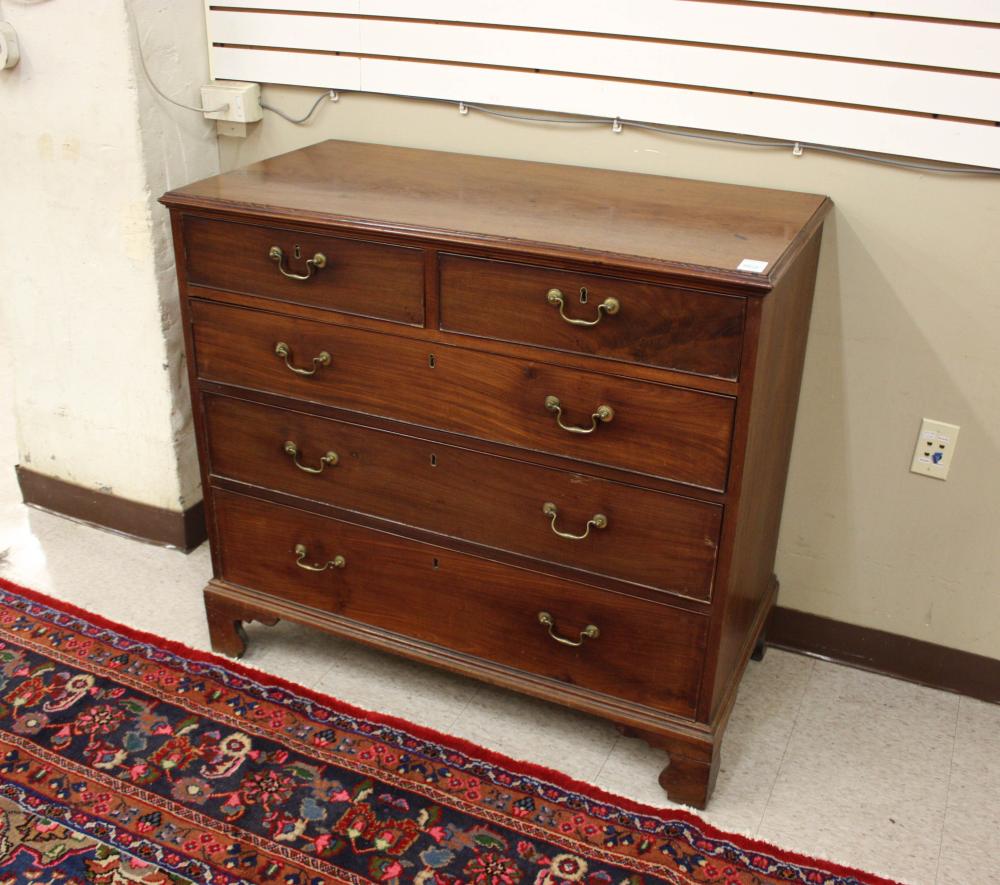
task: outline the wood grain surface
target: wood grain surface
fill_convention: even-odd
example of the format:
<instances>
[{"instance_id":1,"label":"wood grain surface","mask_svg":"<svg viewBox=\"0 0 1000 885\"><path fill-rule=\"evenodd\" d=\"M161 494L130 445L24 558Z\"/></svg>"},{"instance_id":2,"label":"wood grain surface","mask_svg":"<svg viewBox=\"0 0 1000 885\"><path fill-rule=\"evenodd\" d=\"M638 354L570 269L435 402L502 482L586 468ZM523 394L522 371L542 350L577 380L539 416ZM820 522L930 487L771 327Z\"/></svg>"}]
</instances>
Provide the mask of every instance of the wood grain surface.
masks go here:
<instances>
[{"instance_id":1,"label":"wood grain surface","mask_svg":"<svg viewBox=\"0 0 1000 885\"><path fill-rule=\"evenodd\" d=\"M725 488L734 408L733 398L602 374L562 369L547 363L506 358L276 315L197 301L192 304L198 377L337 406L344 409L560 455L575 460L596 462L713 489ZM592 427L592 415L600 405L611 405L615 417L586 436L561 429L544 403L549 395L557 396L564 409L561 419L566 426ZM289 344L294 366L307 369L323 351L331 355L331 363L311 376L296 375L274 352L278 342Z\"/></svg>"},{"instance_id":2,"label":"wood grain surface","mask_svg":"<svg viewBox=\"0 0 1000 885\"><path fill-rule=\"evenodd\" d=\"M611 277L567 271L557 267L543 267L449 255L439 257L440 275L441 329L478 336L730 379L738 378L746 299L641 283ZM582 326L567 322L546 296L553 287L563 294L563 313L571 319L595 322L595 326ZM599 312L599 306L609 297L617 301L615 313Z\"/></svg>"},{"instance_id":3,"label":"wood grain surface","mask_svg":"<svg viewBox=\"0 0 1000 885\"><path fill-rule=\"evenodd\" d=\"M448 239L495 243L549 244L562 254L632 257L641 265L695 269L698 277L713 269L756 289L768 290L785 254L804 230L816 225L829 206L822 196L665 177L339 141L328 141L175 190L163 198L165 203L298 218L321 223L351 222L355 226L398 233L445 234ZM768 262L764 274L737 273L738 266L746 258Z\"/></svg>"},{"instance_id":4,"label":"wood grain surface","mask_svg":"<svg viewBox=\"0 0 1000 885\"><path fill-rule=\"evenodd\" d=\"M205 396L211 474L327 503L411 527L427 530L586 572L588 580L608 576L701 601L710 598L722 517L721 506L604 480L582 473L548 469L520 461L490 456L467 448L429 442L422 439L219 396ZM557 528L565 533L582 534L590 518L599 513L607 516L607 528L591 530L582 541L558 538L542 508L547 501L557 505ZM337 463L315 474L301 470L283 449L288 440L296 443L303 466L318 470L321 457L330 450L338 454Z\"/></svg>"},{"instance_id":5,"label":"wood grain surface","mask_svg":"<svg viewBox=\"0 0 1000 885\"><path fill-rule=\"evenodd\" d=\"M418 249L341 237L322 236L289 228L256 226L189 217L183 223L187 276L191 284L258 295L281 301L415 325L423 324L423 252ZM305 280L288 279L269 255L272 246L278 246L285 254L282 265L287 272L310 277ZM327 260L324 267L310 269L305 263L319 252Z\"/></svg>"},{"instance_id":6,"label":"wood grain surface","mask_svg":"<svg viewBox=\"0 0 1000 885\"><path fill-rule=\"evenodd\" d=\"M683 715L693 714L704 651L707 620L702 616L514 568L297 510L217 491L216 512L222 543L223 577L229 581L476 656ZM587 625L596 625L601 635L574 648L556 642L537 618L543 610L554 617L556 634L576 642ZM300 543L307 548L306 564L316 565L343 555L346 565L316 573L299 568L295 549Z\"/></svg>"}]
</instances>

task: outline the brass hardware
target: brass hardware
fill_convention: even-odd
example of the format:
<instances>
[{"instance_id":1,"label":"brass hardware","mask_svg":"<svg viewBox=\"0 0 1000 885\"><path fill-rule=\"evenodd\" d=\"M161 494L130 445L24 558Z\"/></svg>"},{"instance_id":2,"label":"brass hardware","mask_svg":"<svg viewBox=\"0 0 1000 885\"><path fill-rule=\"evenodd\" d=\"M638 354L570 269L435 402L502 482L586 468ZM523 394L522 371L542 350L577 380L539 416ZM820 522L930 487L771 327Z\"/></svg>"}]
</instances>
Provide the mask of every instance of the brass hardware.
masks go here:
<instances>
[{"instance_id":1,"label":"brass hardware","mask_svg":"<svg viewBox=\"0 0 1000 885\"><path fill-rule=\"evenodd\" d=\"M608 520L606 516L600 513L596 514L588 521L584 532L578 535L561 531L556 528L556 522L558 515L558 511L556 505L552 502L545 502L542 509L544 514L551 518L551 529L553 533L562 538L572 540L583 540L589 536L591 528L602 529L606 528L608 524Z\"/></svg>"},{"instance_id":2,"label":"brass hardware","mask_svg":"<svg viewBox=\"0 0 1000 885\"><path fill-rule=\"evenodd\" d=\"M304 281L312 278L314 269L319 269L325 267L327 263L326 255L318 251L311 259L306 260L307 273L303 274L297 274L285 269L283 264L284 252L280 247L275 245L269 248L268 256L271 260L275 261L281 274L286 278L298 281ZM296 258L301 254L300 247L296 246Z\"/></svg>"},{"instance_id":3,"label":"brass hardware","mask_svg":"<svg viewBox=\"0 0 1000 885\"><path fill-rule=\"evenodd\" d=\"M308 550L304 544L297 544L293 550L297 556L296 563L302 569L313 572L322 572L332 567L339 569L346 567L346 559L341 555L337 555L331 560L319 565L314 565L304 562Z\"/></svg>"},{"instance_id":4,"label":"brass hardware","mask_svg":"<svg viewBox=\"0 0 1000 885\"><path fill-rule=\"evenodd\" d=\"M600 405L591 416L592 421L590 428L584 428L567 425L562 422L561 417L562 412L561 403L558 397L550 395L545 398L545 408L555 415L558 426L567 432L579 434L591 434L597 429L599 423L608 423L614 419L614 410L608 405Z\"/></svg>"},{"instance_id":5,"label":"brass hardware","mask_svg":"<svg viewBox=\"0 0 1000 885\"><path fill-rule=\"evenodd\" d=\"M578 647L582 645L585 639L595 639L599 638L600 634L599 628L592 624L586 626L580 633L578 640L567 639L554 633L555 627L554 617L547 612L543 611L538 613L538 619L539 623L548 628L549 636L557 642L564 645L572 647Z\"/></svg>"},{"instance_id":6,"label":"brass hardware","mask_svg":"<svg viewBox=\"0 0 1000 885\"><path fill-rule=\"evenodd\" d=\"M291 351L289 345L284 342L276 342L274 353L278 356L284 358L285 364L288 369L297 374L307 376L311 376L315 374L320 366L325 367L330 365L332 358L330 354L326 351L321 351L320 354L312 359L313 365L313 369L305 369L299 368L291 364Z\"/></svg>"},{"instance_id":7,"label":"brass hardware","mask_svg":"<svg viewBox=\"0 0 1000 885\"><path fill-rule=\"evenodd\" d=\"M296 442L290 441L286 441L282 450L291 457L296 467L305 472L312 474L318 474L323 472L326 465L334 466L339 462L339 457L337 453L333 451L329 451L320 458L320 466L316 468L305 466L298 460L299 452Z\"/></svg>"},{"instance_id":8,"label":"brass hardware","mask_svg":"<svg viewBox=\"0 0 1000 885\"><path fill-rule=\"evenodd\" d=\"M597 317L593 320L586 320L571 318L565 314L565 298L561 290L554 288L549 290L546 296L548 303L558 307L561 318L572 325L589 327L596 326L602 319L605 314L612 315L617 314L620 309L620 302L615 297L607 297L597 308ZM586 288L581 288L581 302L586 303Z\"/></svg>"}]
</instances>

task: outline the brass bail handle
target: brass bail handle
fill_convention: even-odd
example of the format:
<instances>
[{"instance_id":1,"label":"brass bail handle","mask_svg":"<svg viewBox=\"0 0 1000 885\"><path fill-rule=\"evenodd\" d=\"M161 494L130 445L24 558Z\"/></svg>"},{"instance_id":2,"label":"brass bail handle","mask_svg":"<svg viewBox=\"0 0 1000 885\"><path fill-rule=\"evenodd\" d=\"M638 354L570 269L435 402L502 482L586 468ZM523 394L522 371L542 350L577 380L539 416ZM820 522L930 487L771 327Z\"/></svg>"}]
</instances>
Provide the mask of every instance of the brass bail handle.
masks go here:
<instances>
[{"instance_id":1,"label":"brass bail handle","mask_svg":"<svg viewBox=\"0 0 1000 885\"><path fill-rule=\"evenodd\" d=\"M591 416L591 427L580 427L564 424L562 420L562 409L560 399L552 394L545 398L544 404L547 410L555 415L557 425L566 432L577 434L591 434L596 430L600 423L607 423L612 421L614 417L614 411L611 406L605 404L599 405Z\"/></svg>"},{"instance_id":2,"label":"brass bail handle","mask_svg":"<svg viewBox=\"0 0 1000 885\"><path fill-rule=\"evenodd\" d=\"M327 257L321 252L315 253L313 257L305 261L307 270L305 274L297 274L286 269L283 263L285 255L282 249L278 245L274 245L269 248L268 256L271 260L275 261L280 272L283 276L289 279L299 281L304 281L310 279L313 275L315 269L319 269L325 267L327 263Z\"/></svg>"},{"instance_id":3,"label":"brass bail handle","mask_svg":"<svg viewBox=\"0 0 1000 885\"><path fill-rule=\"evenodd\" d=\"M560 317L567 323L578 326L591 327L600 323L605 314L612 315L617 314L620 309L620 302L615 297L607 297L597 308L597 315L595 319L591 320L578 319L567 316L565 312L565 295L557 288L551 288L546 295L547 302L551 305L558 307Z\"/></svg>"},{"instance_id":4,"label":"brass bail handle","mask_svg":"<svg viewBox=\"0 0 1000 885\"><path fill-rule=\"evenodd\" d=\"M327 465L334 466L339 462L339 455L334 451L329 451L321 457L319 467L310 467L303 464L299 461L299 450L297 444L293 441L289 440L284 443L283 450L292 460L296 467L304 472L312 474L321 474Z\"/></svg>"},{"instance_id":5,"label":"brass bail handle","mask_svg":"<svg viewBox=\"0 0 1000 885\"><path fill-rule=\"evenodd\" d=\"M553 502L545 502L542 509L545 515L551 518L550 526L553 533L562 538L570 540L582 540L588 537L592 528L602 530L608 526L608 519L604 514L600 513L595 514L586 524L585 531L581 534L574 534L561 531L556 527L556 523L558 516L558 510L556 506Z\"/></svg>"},{"instance_id":6,"label":"brass bail handle","mask_svg":"<svg viewBox=\"0 0 1000 885\"><path fill-rule=\"evenodd\" d=\"M313 364L312 369L305 369L294 366L291 361L292 355L292 351L287 343L279 341L275 346L274 353L278 356L283 358L286 366L289 370L297 374L305 376L310 376L315 375L319 368L329 366L332 360L330 353L324 350L311 360Z\"/></svg>"},{"instance_id":7,"label":"brass bail handle","mask_svg":"<svg viewBox=\"0 0 1000 885\"><path fill-rule=\"evenodd\" d=\"M596 640L601 635L598 626L592 624L588 625L581 631L577 640L568 639L559 635L555 631L555 622L553 616L546 611L538 612L537 620L540 624L548 628L548 634L552 639L561 644L572 647L578 647L582 646L585 639L589 639Z\"/></svg>"},{"instance_id":8,"label":"brass bail handle","mask_svg":"<svg viewBox=\"0 0 1000 885\"><path fill-rule=\"evenodd\" d=\"M296 562L297 566L305 570L313 572L323 572L330 568L343 569L346 565L346 559L341 555L336 555L333 559L321 564L311 564L304 561L308 551L305 545L300 543L295 546L294 551L296 555Z\"/></svg>"}]
</instances>

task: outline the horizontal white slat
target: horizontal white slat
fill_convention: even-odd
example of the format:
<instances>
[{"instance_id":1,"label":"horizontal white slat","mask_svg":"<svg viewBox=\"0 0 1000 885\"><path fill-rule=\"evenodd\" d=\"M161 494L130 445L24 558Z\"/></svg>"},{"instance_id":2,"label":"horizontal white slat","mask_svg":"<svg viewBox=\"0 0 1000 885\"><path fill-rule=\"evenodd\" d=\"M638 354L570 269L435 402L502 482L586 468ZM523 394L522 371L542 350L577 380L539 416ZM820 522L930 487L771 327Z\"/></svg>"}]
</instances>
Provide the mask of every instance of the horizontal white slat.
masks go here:
<instances>
[{"instance_id":1,"label":"horizontal white slat","mask_svg":"<svg viewBox=\"0 0 1000 885\"><path fill-rule=\"evenodd\" d=\"M959 21L1000 22L1000 4L993 0L900 0L783 0L783 4L810 7L824 7L833 10L845 10L867 12L878 12L899 15L918 16ZM293 10L335 13L356 13L361 11L362 0L215 0L216 5L243 8ZM743 2L773 4L774 0L743 0ZM574 9L577 14L581 11Z\"/></svg>"},{"instance_id":2,"label":"horizontal white slat","mask_svg":"<svg viewBox=\"0 0 1000 885\"><path fill-rule=\"evenodd\" d=\"M214 10L209 12L209 33L214 43L337 51L355 53L362 53L361 36L361 23L360 19L309 15L222 11ZM424 26L432 32L435 26Z\"/></svg>"},{"instance_id":3,"label":"horizontal white slat","mask_svg":"<svg viewBox=\"0 0 1000 885\"><path fill-rule=\"evenodd\" d=\"M313 86L320 86L328 89L361 90L360 63L357 57L236 49L216 46L213 51L213 75L216 79Z\"/></svg>"},{"instance_id":4,"label":"horizontal white slat","mask_svg":"<svg viewBox=\"0 0 1000 885\"><path fill-rule=\"evenodd\" d=\"M1000 4L993 0L921 0L781 0L785 4L801 6L825 7L833 9L941 18L960 20L1000 23ZM775 0L743 0L752 3L773 3Z\"/></svg>"},{"instance_id":5,"label":"horizontal white slat","mask_svg":"<svg viewBox=\"0 0 1000 885\"><path fill-rule=\"evenodd\" d=\"M360 12L360 0L230 0L205 0L209 10L213 6L253 9L268 9L338 14L351 14Z\"/></svg>"},{"instance_id":6,"label":"horizontal white slat","mask_svg":"<svg viewBox=\"0 0 1000 885\"><path fill-rule=\"evenodd\" d=\"M1000 113L1000 78L938 72L825 59L778 56L764 53L580 35L395 21L214 11L210 17L212 38L221 43L311 49L453 61L675 83L984 119Z\"/></svg>"},{"instance_id":7,"label":"horizontal white slat","mask_svg":"<svg viewBox=\"0 0 1000 885\"><path fill-rule=\"evenodd\" d=\"M216 75L221 78L250 79L326 88L361 89L365 91L519 107L586 115L628 118L692 128L837 145L856 149L985 166L996 166L1000 157L1000 127L958 123L889 113L642 84L481 68L456 68L450 65L262 50L216 48Z\"/></svg>"},{"instance_id":8,"label":"horizontal white slat","mask_svg":"<svg viewBox=\"0 0 1000 885\"><path fill-rule=\"evenodd\" d=\"M968 25L867 17L793 9L684 0L617 0L613 3L581 3L576 0L396 0L360 0L361 14L510 25L521 27L594 32L782 50L979 71L1000 72L1000 30Z\"/></svg>"}]
</instances>

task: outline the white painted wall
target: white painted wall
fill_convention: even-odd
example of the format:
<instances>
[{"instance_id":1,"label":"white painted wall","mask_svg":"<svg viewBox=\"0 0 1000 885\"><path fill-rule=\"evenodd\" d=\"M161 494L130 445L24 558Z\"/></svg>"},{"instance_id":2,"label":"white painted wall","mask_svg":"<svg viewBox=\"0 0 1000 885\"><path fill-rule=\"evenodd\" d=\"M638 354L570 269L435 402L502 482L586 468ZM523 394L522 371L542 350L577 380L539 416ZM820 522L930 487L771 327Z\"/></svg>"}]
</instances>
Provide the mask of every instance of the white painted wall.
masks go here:
<instances>
[{"instance_id":1,"label":"white painted wall","mask_svg":"<svg viewBox=\"0 0 1000 885\"><path fill-rule=\"evenodd\" d=\"M164 190L217 172L218 159L214 129L197 114L171 107L152 95L140 72L124 0L91 3L51 0L33 6L0 2L1 13L17 28L23 48L20 66L0 74L2 200L0 210L0 320L7 325L15 360L15 399L21 464L43 474L155 506L180 511L199 500L199 483L184 370L178 308L166 212L155 202ZM151 72L166 92L197 104L196 87L208 76L202 0L129 0L138 21Z\"/></svg>"}]
</instances>

